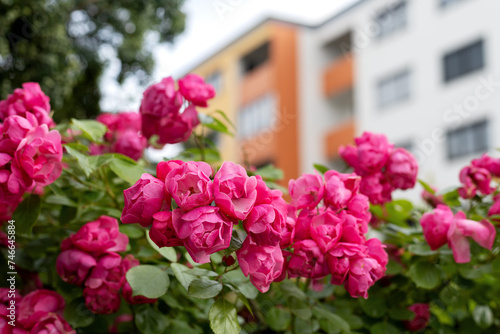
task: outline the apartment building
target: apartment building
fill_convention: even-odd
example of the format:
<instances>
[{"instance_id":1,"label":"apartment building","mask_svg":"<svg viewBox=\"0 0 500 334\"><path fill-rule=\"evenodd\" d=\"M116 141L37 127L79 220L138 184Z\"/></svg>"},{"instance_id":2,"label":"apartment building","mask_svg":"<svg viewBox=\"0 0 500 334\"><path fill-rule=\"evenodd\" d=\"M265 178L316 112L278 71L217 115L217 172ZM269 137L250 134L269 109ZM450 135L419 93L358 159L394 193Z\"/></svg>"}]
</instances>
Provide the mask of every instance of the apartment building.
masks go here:
<instances>
[{"instance_id":1,"label":"apartment building","mask_svg":"<svg viewBox=\"0 0 500 334\"><path fill-rule=\"evenodd\" d=\"M220 146L224 158L260 166L272 162L285 171L285 179L293 178L305 172L312 172L314 162L342 169L344 165L338 155L338 147L353 142L353 138L365 131L385 133L391 141L412 151L419 161L421 178L441 188L457 184L459 170L473 158L488 150L493 155L500 142L500 104L500 2L493 0L362 0L317 26L306 26L274 19L265 19L192 70L214 84L219 93L210 108L225 110L238 127L237 142L230 138L220 138Z\"/></svg>"},{"instance_id":2,"label":"apartment building","mask_svg":"<svg viewBox=\"0 0 500 334\"><path fill-rule=\"evenodd\" d=\"M257 168L272 163L284 171L285 180L299 176L299 153L298 114L299 110L298 73L299 65L297 57L298 45L298 31L301 25L276 19L266 19L258 24L189 71L201 75L214 86L217 92L216 98L212 100L208 110L223 110L237 127L237 137L220 136L215 139L219 146L223 159L247 163Z\"/></svg>"},{"instance_id":3,"label":"apartment building","mask_svg":"<svg viewBox=\"0 0 500 334\"><path fill-rule=\"evenodd\" d=\"M316 27L301 29L299 41L300 77L300 103L301 121L299 125L301 166L301 172L310 172L312 163L317 162L332 166L340 166L337 150L340 145L351 142L353 137L365 131L385 133L391 141L412 151L420 163L420 177L441 188L457 184L459 170L473 158L487 151L498 156L500 119L500 22L497 15L500 11L500 1L490 0L363 0Z\"/></svg>"}]
</instances>

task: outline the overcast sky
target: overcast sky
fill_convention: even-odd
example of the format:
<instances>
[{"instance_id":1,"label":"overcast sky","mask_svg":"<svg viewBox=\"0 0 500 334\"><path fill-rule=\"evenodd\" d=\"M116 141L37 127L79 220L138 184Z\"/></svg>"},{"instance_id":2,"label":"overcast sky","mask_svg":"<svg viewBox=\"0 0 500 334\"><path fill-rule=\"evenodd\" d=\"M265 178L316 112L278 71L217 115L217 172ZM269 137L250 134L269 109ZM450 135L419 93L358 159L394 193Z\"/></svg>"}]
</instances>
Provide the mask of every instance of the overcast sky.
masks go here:
<instances>
[{"instance_id":1,"label":"overcast sky","mask_svg":"<svg viewBox=\"0 0 500 334\"><path fill-rule=\"evenodd\" d=\"M153 47L156 64L156 69L153 76L155 82L171 75L175 77L179 76L225 44L234 37L237 36L257 22L268 16L286 19L308 24L316 24L326 19L350 5L358 0L204 0L186 0L183 9L187 16L185 31L176 39L174 45L157 45ZM104 98L102 106L105 111L132 110L137 110L142 94L142 90L134 80L128 80L122 88L113 83L110 79L117 74L120 64L112 61L110 68L105 74L102 87Z\"/></svg>"}]
</instances>

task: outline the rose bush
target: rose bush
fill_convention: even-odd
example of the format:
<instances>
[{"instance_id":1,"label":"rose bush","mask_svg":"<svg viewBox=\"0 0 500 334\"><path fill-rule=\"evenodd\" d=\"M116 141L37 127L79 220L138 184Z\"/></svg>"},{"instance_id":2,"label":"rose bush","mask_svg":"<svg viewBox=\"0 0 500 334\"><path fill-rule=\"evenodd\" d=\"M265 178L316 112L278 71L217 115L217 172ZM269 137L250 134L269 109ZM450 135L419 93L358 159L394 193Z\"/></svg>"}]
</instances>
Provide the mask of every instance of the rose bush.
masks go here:
<instances>
[{"instance_id":1,"label":"rose bush","mask_svg":"<svg viewBox=\"0 0 500 334\"><path fill-rule=\"evenodd\" d=\"M0 242L1 258L0 333L217 333L401 333L412 332L441 333L497 333L500 329L500 265L498 229L500 196L497 180L500 175L500 159L485 154L464 166L457 178L461 185L441 192L421 180L422 202L393 199L393 190L417 187L418 165L411 153L390 143L384 135L367 132L355 139L355 145L341 148L339 154L353 170L342 173L316 164L316 171L288 181L288 189L280 186L279 171L268 165L260 169L221 160L215 147L205 134L210 130L232 135L230 120L221 112L200 112L216 94L213 88L197 75L189 75L177 81L168 77L146 89L139 111L101 115L95 120L72 120L67 124L54 124L48 98L36 83L27 83L0 102ZM146 147L185 142L186 148L180 155L154 165L143 157Z\"/></svg>"}]
</instances>

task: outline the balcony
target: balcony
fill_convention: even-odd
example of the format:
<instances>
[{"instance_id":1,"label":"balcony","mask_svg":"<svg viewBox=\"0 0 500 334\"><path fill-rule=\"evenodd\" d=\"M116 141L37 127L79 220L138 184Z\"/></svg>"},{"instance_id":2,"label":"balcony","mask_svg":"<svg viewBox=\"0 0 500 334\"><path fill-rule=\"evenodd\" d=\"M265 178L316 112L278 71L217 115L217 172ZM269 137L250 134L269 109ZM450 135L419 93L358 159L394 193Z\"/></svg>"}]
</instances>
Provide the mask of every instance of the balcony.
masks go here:
<instances>
[{"instance_id":1,"label":"balcony","mask_svg":"<svg viewBox=\"0 0 500 334\"><path fill-rule=\"evenodd\" d=\"M273 91L274 85L274 73L272 65L269 61L266 63L261 65L250 72L243 77L241 83L241 92L240 105L245 105L250 102L260 97L266 93Z\"/></svg>"},{"instance_id":2,"label":"balcony","mask_svg":"<svg viewBox=\"0 0 500 334\"><path fill-rule=\"evenodd\" d=\"M355 128L355 124L354 120L350 120L336 127L327 133L325 137L324 148L325 146L325 154L328 159L332 160L338 157L338 149L343 145L354 144Z\"/></svg>"},{"instance_id":3,"label":"balcony","mask_svg":"<svg viewBox=\"0 0 500 334\"><path fill-rule=\"evenodd\" d=\"M352 53L350 53L345 55L338 58L326 67L323 74L323 91L326 97L331 97L335 96L352 88L354 80L354 58Z\"/></svg>"}]
</instances>

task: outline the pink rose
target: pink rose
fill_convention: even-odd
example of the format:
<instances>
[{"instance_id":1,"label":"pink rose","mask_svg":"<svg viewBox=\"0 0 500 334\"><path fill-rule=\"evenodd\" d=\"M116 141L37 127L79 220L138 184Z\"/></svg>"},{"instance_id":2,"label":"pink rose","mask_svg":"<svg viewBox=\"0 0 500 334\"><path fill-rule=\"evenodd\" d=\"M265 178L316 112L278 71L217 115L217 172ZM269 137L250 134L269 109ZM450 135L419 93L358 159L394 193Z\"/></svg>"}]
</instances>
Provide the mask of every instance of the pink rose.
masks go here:
<instances>
[{"instance_id":1,"label":"pink rose","mask_svg":"<svg viewBox=\"0 0 500 334\"><path fill-rule=\"evenodd\" d=\"M41 317L30 331L30 333L37 334L76 334L76 332L59 314L53 313L48 313Z\"/></svg>"},{"instance_id":2,"label":"pink rose","mask_svg":"<svg viewBox=\"0 0 500 334\"><path fill-rule=\"evenodd\" d=\"M340 239L342 235L342 220L331 211L327 211L323 213L316 216L312 219L310 227L310 231L312 238L316 243L321 251L325 253L330 249L336 245Z\"/></svg>"},{"instance_id":3,"label":"pink rose","mask_svg":"<svg viewBox=\"0 0 500 334\"><path fill-rule=\"evenodd\" d=\"M290 197L292 198L292 203L297 209L301 209L305 208L310 209L314 209L319 203L323 199L324 189L323 181L322 177L316 173L314 174L304 174L296 180L290 180L288 185Z\"/></svg>"},{"instance_id":4,"label":"pink rose","mask_svg":"<svg viewBox=\"0 0 500 334\"><path fill-rule=\"evenodd\" d=\"M310 239L297 242L293 245L294 250L292 255L288 262L288 273L289 277L304 277L316 279L324 277L328 274L328 265L322 252L315 241Z\"/></svg>"},{"instance_id":5,"label":"pink rose","mask_svg":"<svg viewBox=\"0 0 500 334\"><path fill-rule=\"evenodd\" d=\"M287 212L287 208L288 204L286 202L283 198L283 194L280 190L274 189L270 189L262 179L263 178L259 175L254 176L257 180L257 184L256 188L257 194L255 202L255 205L264 204L269 204L276 208L280 212L285 216Z\"/></svg>"},{"instance_id":6,"label":"pink rose","mask_svg":"<svg viewBox=\"0 0 500 334\"><path fill-rule=\"evenodd\" d=\"M215 203L223 212L229 216L243 221L248 215L252 209L255 203L257 194L256 188L257 184L257 178L248 176L244 168L229 161L226 161L215 175L214 180L214 191Z\"/></svg>"},{"instance_id":7,"label":"pink rose","mask_svg":"<svg viewBox=\"0 0 500 334\"><path fill-rule=\"evenodd\" d=\"M149 174L145 173L141 177L133 186L124 191L124 209L121 218L122 223L127 224L139 223L141 226L146 227L151 225L153 221L153 215L170 207L170 200L165 188L165 183Z\"/></svg>"},{"instance_id":8,"label":"pink rose","mask_svg":"<svg viewBox=\"0 0 500 334\"><path fill-rule=\"evenodd\" d=\"M0 136L0 151L4 153L8 153L10 155L14 155L14 154L22 140L25 138L28 131L38 126L38 122L33 114L27 112L25 117L14 115L7 117L4 121L3 128L1 132L4 136Z\"/></svg>"},{"instance_id":9,"label":"pink rose","mask_svg":"<svg viewBox=\"0 0 500 334\"><path fill-rule=\"evenodd\" d=\"M334 170L330 170L325 173L325 205L330 207L336 211L345 208L350 201L357 193L359 189L361 178L354 174L341 174Z\"/></svg>"},{"instance_id":10,"label":"pink rose","mask_svg":"<svg viewBox=\"0 0 500 334\"><path fill-rule=\"evenodd\" d=\"M418 170L418 166L416 161L413 155L406 150L402 148L395 148L392 152L387 162L386 170L386 174L393 188L402 189L409 189L414 187L416 183Z\"/></svg>"},{"instance_id":11,"label":"pink rose","mask_svg":"<svg viewBox=\"0 0 500 334\"><path fill-rule=\"evenodd\" d=\"M495 215L500 215L500 195L496 195L494 198L494 201L488 212L488 216L490 217ZM492 219L490 218L490 220L497 223L500 222L500 219L496 218L497 219Z\"/></svg>"},{"instance_id":12,"label":"pink rose","mask_svg":"<svg viewBox=\"0 0 500 334\"><path fill-rule=\"evenodd\" d=\"M136 132L141 132L141 125L142 119L140 114L136 112L121 112L117 114L116 113L117 117L114 126L114 130L121 132L132 130Z\"/></svg>"},{"instance_id":13,"label":"pink rose","mask_svg":"<svg viewBox=\"0 0 500 334\"><path fill-rule=\"evenodd\" d=\"M373 238L366 241L365 245L367 246L367 255L371 258L375 259L378 263L380 265L374 269L371 274L373 276L378 280L384 276L386 271L386 267L388 263L388 255L384 248L386 248L386 246L382 244L380 240L375 238Z\"/></svg>"},{"instance_id":14,"label":"pink rose","mask_svg":"<svg viewBox=\"0 0 500 334\"><path fill-rule=\"evenodd\" d=\"M133 292L131 287L129 283L125 280L122 291L122 295L128 304L141 304L152 303L156 302L156 299L152 299L139 295L133 297ZM128 270L132 268L140 265L139 260L135 259L133 255L129 254L122 260L122 265L124 268L125 275L128 271Z\"/></svg>"},{"instance_id":15,"label":"pink rose","mask_svg":"<svg viewBox=\"0 0 500 334\"><path fill-rule=\"evenodd\" d=\"M332 276L331 279L331 283L337 285L343 284L349 272L350 264L350 258L359 254L364 254L366 251L366 246L360 244L348 243L340 242L330 249L326 256L326 260L328 265L329 270Z\"/></svg>"},{"instance_id":16,"label":"pink rose","mask_svg":"<svg viewBox=\"0 0 500 334\"><path fill-rule=\"evenodd\" d=\"M281 240L281 234L284 227L286 218L283 213L276 209L273 205L266 204L262 204L254 207L248 216L246 220L243 221L243 226L254 243L264 246L278 246Z\"/></svg>"},{"instance_id":17,"label":"pink rose","mask_svg":"<svg viewBox=\"0 0 500 334\"><path fill-rule=\"evenodd\" d=\"M288 208L287 212L288 212L285 222L285 223L281 232L281 236L282 238L280 242L280 247L283 249L288 247L293 243L295 232L295 228L297 217L295 207L291 205L288 205L287 208Z\"/></svg>"},{"instance_id":18,"label":"pink rose","mask_svg":"<svg viewBox=\"0 0 500 334\"><path fill-rule=\"evenodd\" d=\"M184 245L195 262L200 263L206 263L210 262L210 255L218 251L228 248L231 241L233 223L219 212L219 208L210 206L203 206L192 210L184 214L181 209L175 209L173 213L173 225L177 235L181 239L183 239Z\"/></svg>"},{"instance_id":19,"label":"pink rose","mask_svg":"<svg viewBox=\"0 0 500 334\"><path fill-rule=\"evenodd\" d=\"M417 303L408 307L408 311L409 310L416 314L412 320L404 321L404 325L408 330L413 331L420 331L426 328L430 318L429 304L423 303Z\"/></svg>"},{"instance_id":20,"label":"pink rose","mask_svg":"<svg viewBox=\"0 0 500 334\"><path fill-rule=\"evenodd\" d=\"M342 234L340 240L344 242L352 243L356 243L363 244L365 241L365 235L368 231L368 222L354 216L350 214L343 210L339 215L339 217L342 222Z\"/></svg>"},{"instance_id":21,"label":"pink rose","mask_svg":"<svg viewBox=\"0 0 500 334\"><path fill-rule=\"evenodd\" d=\"M351 201L348 203L346 212L351 215L357 217L357 218L366 222L369 222L371 218L370 207L368 197L362 194L357 194L352 197ZM366 234L369 231L366 225L366 229L362 229L362 233Z\"/></svg>"},{"instance_id":22,"label":"pink rose","mask_svg":"<svg viewBox=\"0 0 500 334\"><path fill-rule=\"evenodd\" d=\"M182 104L182 98L179 92L175 90L175 83L172 77L165 78L159 83L150 86L144 91L140 109L140 113L143 115L149 115L157 117L162 117L173 114L177 114ZM143 132L145 123L143 119Z\"/></svg>"},{"instance_id":23,"label":"pink rose","mask_svg":"<svg viewBox=\"0 0 500 334\"><path fill-rule=\"evenodd\" d=\"M114 218L107 216L102 216L95 221L89 222L82 226L78 232L70 236L68 242L63 242L62 249L63 251L69 249L71 245L84 251L97 255L107 252L116 252L125 251L127 245L129 241L128 237L123 233L119 232L118 221Z\"/></svg>"},{"instance_id":24,"label":"pink rose","mask_svg":"<svg viewBox=\"0 0 500 334\"><path fill-rule=\"evenodd\" d=\"M382 173L376 173L368 175L362 177L360 188L360 192L368 197L372 204L383 204L392 200L391 194L392 190L391 184L389 182Z\"/></svg>"},{"instance_id":25,"label":"pink rose","mask_svg":"<svg viewBox=\"0 0 500 334\"><path fill-rule=\"evenodd\" d=\"M185 211L191 210L197 207L208 205L213 201L213 184L210 177L213 173L213 170L211 166L204 162L187 162L172 170L165 179L165 183L170 194L180 208Z\"/></svg>"},{"instance_id":26,"label":"pink rose","mask_svg":"<svg viewBox=\"0 0 500 334\"><path fill-rule=\"evenodd\" d=\"M354 167L357 174L362 176L373 173L380 172L385 165L389 157L390 152L394 145L390 144L389 143L386 136L382 134L375 134L368 132L364 132L361 137L355 138L356 148L340 148L340 155L353 167Z\"/></svg>"},{"instance_id":27,"label":"pink rose","mask_svg":"<svg viewBox=\"0 0 500 334\"><path fill-rule=\"evenodd\" d=\"M169 161L162 161L157 164L156 170L156 174L158 179L164 182L166 178L166 177L170 171L184 164L185 162L181 160L171 160Z\"/></svg>"},{"instance_id":28,"label":"pink rose","mask_svg":"<svg viewBox=\"0 0 500 334\"><path fill-rule=\"evenodd\" d=\"M311 210L303 209L299 214L295 222L295 227L293 239L295 241L305 240L308 239L312 239L311 234L311 223L316 214L315 212Z\"/></svg>"},{"instance_id":29,"label":"pink rose","mask_svg":"<svg viewBox=\"0 0 500 334\"><path fill-rule=\"evenodd\" d=\"M24 118L27 112L31 113L36 116L39 124L45 124L50 127L56 126L50 116L50 110L49 97L46 96L41 89L38 83L34 82L28 82L23 84L23 88L15 89L13 94L9 95L7 99L0 101L0 120L4 120L9 116L14 115L18 115Z\"/></svg>"},{"instance_id":30,"label":"pink rose","mask_svg":"<svg viewBox=\"0 0 500 334\"><path fill-rule=\"evenodd\" d=\"M122 154L129 157L134 160L139 160L142 156L144 150L147 146L147 139L134 130L125 130L117 135L116 141L112 144L112 151L118 153Z\"/></svg>"},{"instance_id":31,"label":"pink rose","mask_svg":"<svg viewBox=\"0 0 500 334\"><path fill-rule=\"evenodd\" d=\"M279 246L263 246L252 243L248 237L243 243L242 247L236 252L239 264L244 275L248 277L249 275L252 283L260 292L264 293L268 291L271 283L279 278L282 273L284 260L282 252Z\"/></svg>"},{"instance_id":32,"label":"pink rose","mask_svg":"<svg viewBox=\"0 0 500 334\"><path fill-rule=\"evenodd\" d=\"M92 312L96 314L109 314L117 312L119 310L121 301L119 291L116 290L104 284L96 288L88 288L88 287L83 290L83 295L85 299L85 304L88 309Z\"/></svg>"},{"instance_id":33,"label":"pink rose","mask_svg":"<svg viewBox=\"0 0 500 334\"><path fill-rule=\"evenodd\" d=\"M421 218L420 223L422 227L424 236L427 242L432 250L436 250L444 245L448 242L448 231L451 225L454 218L453 213L450 208L444 205L438 205L436 209L431 212L424 213L424 214Z\"/></svg>"},{"instance_id":34,"label":"pink rose","mask_svg":"<svg viewBox=\"0 0 500 334\"><path fill-rule=\"evenodd\" d=\"M162 211L153 215L154 220L152 227L149 232L149 235L152 241L159 247L171 247L184 245L183 244L182 240L177 237L175 230L173 226L172 217L172 211Z\"/></svg>"},{"instance_id":35,"label":"pink rose","mask_svg":"<svg viewBox=\"0 0 500 334\"><path fill-rule=\"evenodd\" d=\"M445 203L442 195L438 195L431 193L424 189L421 194L422 199L428 204L432 207L435 208L439 205L443 205L447 204ZM433 189L435 193L438 190L434 189Z\"/></svg>"},{"instance_id":36,"label":"pink rose","mask_svg":"<svg viewBox=\"0 0 500 334\"><path fill-rule=\"evenodd\" d=\"M17 322L23 327L29 329L39 321L39 319L48 313L53 313L62 314L65 304L64 298L54 291L42 289L40 290L36 290L23 297L21 301L17 306L18 310Z\"/></svg>"},{"instance_id":37,"label":"pink rose","mask_svg":"<svg viewBox=\"0 0 500 334\"><path fill-rule=\"evenodd\" d=\"M207 101L215 97L215 89L210 85L205 83L203 78L195 74L187 74L184 78L179 80L179 88L180 92L185 99L200 107L207 107L208 105Z\"/></svg>"},{"instance_id":38,"label":"pink rose","mask_svg":"<svg viewBox=\"0 0 500 334\"><path fill-rule=\"evenodd\" d=\"M484 154L478 159L476 159L472 160L471 164L476 167L481 168L483 168L489 171L492 175L496 177L500 177L500 159L497 159L493 158L486 154Z\"/></svg>"},{"instance_id":39,"label":"pink rose","mask_svg":"<svg viewBox=\"0 0 500 334\"><path fill-rule=\"evenodd\" d=\"M495 240L496 234L496 229L489 221L483 220L479 222L471 220L468 220L463 212L458 212L453 220L448 233L448 239L449 245L453 252L453 255L456 263L466 263L470 262L470 246L467 237L470 237L478 243L482 247L491 250Z\"/></svg>"},{"instance_id":40,"label":"pink rose","mask_svg":"<svg viewBox=\"0 0 500 334\"><path fill-rule=\"evenodd\" d=\"M368 298L368 290L375 282L377 278L372 275L372 271L380 271L380 265L376 259L368 257L360 256L356 256L350 259L350 269L349 275L345 283L345 288L353 298L361 297Z\"/></svg>"},{"instance_id":41,"label":"pink rose","mask_svg":"<svg viewBox=\"0 0 500 334\"><path fill-rule=\"evenodd\" d=\"M154 133L159 135L158 142L160 144L173 144L186 141L190 136L194 128L200 123L197 111L194 106L190 105L179 115L164 117L158 120L157 121L157 127ZM152 119L146 118L147 121L153 121ZM147 136L146 132L143 133Z\"/></svg>"},{"instance_id":42,"label":"pink rose","mask_svg":"<svg viewBox=\"0 0 500 334\"><path fill-rule=\"evenodd\" d=\"M57 272L63 281L70 284L77 285L82 285L88 274L91 268L92 268L96 265L96 261L94 257L86 253L79 250L73 249L72 249L61 252L57 258L56 267Z\"/></svg>"},{"instance_id":43,"label":"pink rose","mask_svg":"<svg viewBox=\"0 0 500 334\"><path fill-rule=\"evenodd\" d=\"M8 182L9 189L15 194L17 189L30 187L35 182L40 185L47 185L53 183L60 175L62 171L62 153L61 136L57 130L48 131L47 125L44 124L28 131L25 138L21 141L15 153L11 168L13 172Z\"/></svg>"},{"instance_id":44,"label":"pink rose","mask_svg":"<svg viewBox=\"0 0 500 334\"><path fill-rule=\"evenodd\" d=\"M491 194L495 190L490 185L491 175L487 169L477 167L470 165L472 166L467 166L462 169L459 176L460 181L464 186L458 189L459 194L462 198L467 199L474 197L478 191L485 195Z\"/></svg>"},{"instance_id":45,"label":"pink rose","mask_svg":"<svg viewBox=\"0 0 500 334\"><path fill-rule=\"evenodd\" d=\"M360 169L358 161L358 152L357 147L356 147L349 145L347 146L341 146L339 149L339 154L346 163L350 166L356 171L360 171Z\"/></svg>"}]
</instances>

